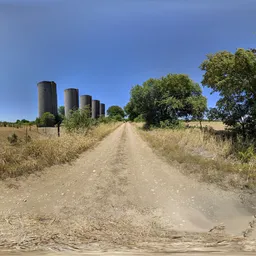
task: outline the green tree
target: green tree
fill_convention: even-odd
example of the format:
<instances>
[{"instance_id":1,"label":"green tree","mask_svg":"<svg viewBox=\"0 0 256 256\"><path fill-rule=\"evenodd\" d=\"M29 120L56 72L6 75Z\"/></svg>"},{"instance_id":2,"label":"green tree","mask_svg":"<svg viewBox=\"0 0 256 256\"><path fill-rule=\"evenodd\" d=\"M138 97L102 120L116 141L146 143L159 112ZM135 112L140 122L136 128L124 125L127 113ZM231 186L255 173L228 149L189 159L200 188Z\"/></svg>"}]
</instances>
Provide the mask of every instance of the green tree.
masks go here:
<instances>
[{"instance_id":1,"label":"green tree","mask_svg":"<svg viewBox=\"0 0 256 256\"><path fill-rule=\"evenodd\" d=\"M215 108L211 108L207 110L206 115L209 121L214 121L221 120L220 114L218 110Z\"/></svg>"},{"instance_id":2,"label":"green tree","mask_svg":"<svg viewBox=\"0 0 256 256\"><path fill-rule=\"evenodd\" d=\"M142 115L137 116L136 119L135 117L133 121L136 122L145 122L145 120Z\"/></svg>"},{"instance_id":3,"label":"green tree","mask_svg":"<svg viewBox=\"0 0 256 256\"><path fill-rule=\"evenodd\" d=\"M40 118L36 118L35 123L37 127L39 127L41 123L42 123Z\"/></svg>"},{"instance_id":4,"label":"green tree","mask_svg":"<svg viewBox=\"0 0 256 256\"><path fill-rule=\"evenodd\" d=\"M202 121L207 110L207 100L204 96L200 95L196 96L198 97L190 97L188 98L188 102L191 104L192 114L193 119L199 121L201 130L202 128Z\"/></svg>"},{"instance_id":5,"label":"green tree","mask_svg":"<svg viewBox=\"0 0 256 256\"><path fill-rule=\"evenodd\" d=\"M256 130L256 57L252 50L238 49L234 54L226 51L217 52L216 54L211 54L207 55L207 59L200 65L201 70L205 71L203 78L202 84L212 89L212 92L219 92L220 98L216 104L216 109L218 113L218 116L226 125L231 126L241 132L244 138L248 135L253 135Z\"/></svg>"},{"instance_id":6,"label":"green tree","mask_svg":"<svg viewBox=\"0 0 256 256\"><path fill-rule=\"evenodd\" d=\"M109 107L107 111L108 116L112 118L112 117L115 118L113 117L118 116L120 115L122 119L124 118L125 114L123 109L119 106L114 105L114 106Z\"/></svg>"},{"instance_id":7,"label":"green tree","mask_svg":"<svg viewBox=\"0 0 256 256\"><path fill-rule=\"evenodd\" d=\"M112 117L113 119L113 120L117 121L121 121L125 118L119 114L116 115Z\"/></svg>"},{"instance_id":8,"label":"green tree","mask_svg":"<svg viewBox=\"0 0 256 256\"><path fill-rule=\"evenodd\" d=\"M64 106L60 106L58 109L58 114L63 120L65 115L65 110Z\"/></svg>"},{"instance_id":9,"label":"green tree","mask_svg":"<svg viewBox=\"0 0 256 256\"><path fill-rule=\"evenodd\" d=\"M130 106L128 104L128 112L140 115L145 119L147 126L153 125L160 126L161 122L166 121L172 126L179 123L179 118L184 118L189 116L194 117L201 118L206 109L206 98L202 96L202 91L199 85L191 80L187 75L179 74L168 74L168 75L159 79L155 79L151 78L141 85L134 86L131 91Z\"/></svg>"},{"instance_id":10,"label":"green tree","mask_svg":"<svg viewBox=\"0 0 256 256\"><path fill-rule=\"evenodd\" d=\"M29 121L25 119L22 119L20 122L24 124L29 123Z\"/></svg>"},{"instance_id":11,"label":"green tree","mask_svg":"<svg viewBox=\"0 0 256 256\"><path fill-rule=\"evenodd\" d=\"M90 111L86 106L84 109L80 110L71 111L69 116L68 117L64 119L64 126L66 130L66 131L70 132L77 131L84 131L88 130L92 126L96 124L97 120L92 120L91 118Z\"/></svg>"},{"instance_id":12,"label":"green tree","mask_svg":"<svg viewBox=\"0 0 256 256\"><path fill-rule=\"evenodd\" d=\"M41 124L46 127L52 127L54 126L56 122L55 117L54 115L48 112L45 112L40 119L41 120Z\"/></svg>"},{"instance_id":13,"label":"green tree","mask_svg":"<svg viewBox=\"0 0 256 256\"><path fill-rule=\"evenodd\" d=\"M129 101L125 107L124 106L125 115L128 116L128 120L133 121L140 115L138 114L140 113L136 112L135 106L132 100L130 102Z\"/></svg>"}]
</instances>

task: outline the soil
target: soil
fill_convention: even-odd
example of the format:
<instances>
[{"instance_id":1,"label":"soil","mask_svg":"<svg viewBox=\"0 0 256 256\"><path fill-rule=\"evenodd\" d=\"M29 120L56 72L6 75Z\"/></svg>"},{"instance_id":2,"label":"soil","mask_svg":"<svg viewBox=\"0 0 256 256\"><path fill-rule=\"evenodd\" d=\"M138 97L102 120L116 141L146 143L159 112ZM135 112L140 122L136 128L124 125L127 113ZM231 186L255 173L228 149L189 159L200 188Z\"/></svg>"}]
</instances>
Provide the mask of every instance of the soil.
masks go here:
<instances>
[{"instance_id":1,"label":"soil","mask_svg":"<svg viewBox=\"0 0 256 256\"><path fill-rule=\"evenodd\" d=\"M125 123L92 149L82 154L80 158L71 164L66 164L45 169L42 173L16 179L11 179L0 182L0 249L6 255L7 251L60 251L69 254L87 252L109 252L134 253L158 252L164 253L179 252L224 252L229 255L241 252L256 253L256 199L255 195L248 195L244 191L224 190L212 184L201 183L194 179L184 175L177 169L155 154L149 146L138 135L135 128L129 123Z\"/></svg>"}]
</instances>

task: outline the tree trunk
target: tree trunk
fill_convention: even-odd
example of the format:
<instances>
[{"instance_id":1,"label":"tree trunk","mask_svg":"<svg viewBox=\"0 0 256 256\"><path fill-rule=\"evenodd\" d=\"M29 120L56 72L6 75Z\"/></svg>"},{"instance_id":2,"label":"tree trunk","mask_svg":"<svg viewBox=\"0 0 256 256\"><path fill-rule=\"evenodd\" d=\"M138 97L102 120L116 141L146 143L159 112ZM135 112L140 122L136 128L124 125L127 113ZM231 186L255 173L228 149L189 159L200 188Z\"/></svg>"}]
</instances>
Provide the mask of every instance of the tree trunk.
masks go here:
<instances>
[{"instance_id":1,"label":"tree trunk","mask_svg":"<svg viewBox=\"0 0 256 256\"><path fill-rule=\"evenodd\" d=\"M60 137L60 123L58 123L57 127L58 133L58 137Z\"/></svg>"},{"instance_id":2,"label":"tree trunk","mask_svg":"<svg viewBox=\"0 0 256 256\"><path fill-rule=\"evenodd\" d=\"M199 120L200 126L201 131L203 129L202 124L202 120Z\"/></svg>"},{"instance_id":3,"label":"tree trunk","mask_svg":"<svg viewBox=\"0 0 256 256\"><path fill-rule=\"evenodd\" d=\"M242 125L242 134L243 140L245 143L246 137L245 128L244 123L240 124Z\"/></svg>"}]
</instances>

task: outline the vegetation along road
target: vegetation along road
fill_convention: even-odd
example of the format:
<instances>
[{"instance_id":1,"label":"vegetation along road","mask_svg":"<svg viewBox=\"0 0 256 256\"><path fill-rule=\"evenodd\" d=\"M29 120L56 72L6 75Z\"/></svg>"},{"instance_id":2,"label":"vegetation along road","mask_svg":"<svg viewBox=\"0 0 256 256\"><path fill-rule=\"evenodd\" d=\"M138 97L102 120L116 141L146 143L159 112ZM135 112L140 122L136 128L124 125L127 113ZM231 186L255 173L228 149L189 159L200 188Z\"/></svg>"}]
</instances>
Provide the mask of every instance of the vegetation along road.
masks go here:
<instances>
[{"instance_id":1,"label":"vegetation along road","mask_svg":"<svg viewBox=\"0 0 256 256\"><path fill-rule=\"evenodd\" d=\"M203 183L184 175L177 169L155 154L149 146L141 138L132 124L124 123L94 148L84 153L72 164L53 166L40 173L32 174L28 177L22 177L0 181L0 207L1 211L0 220L0 248L7 249L40 250L45 249L83 251L97 251L102 250L168 252L190 251L255 251L256 247L254 227L255 223L254 218L255 209L253 203L248 204L240 199L240 193L233 191L224 191L215 185Z\"/></svg>"}]
</instances>

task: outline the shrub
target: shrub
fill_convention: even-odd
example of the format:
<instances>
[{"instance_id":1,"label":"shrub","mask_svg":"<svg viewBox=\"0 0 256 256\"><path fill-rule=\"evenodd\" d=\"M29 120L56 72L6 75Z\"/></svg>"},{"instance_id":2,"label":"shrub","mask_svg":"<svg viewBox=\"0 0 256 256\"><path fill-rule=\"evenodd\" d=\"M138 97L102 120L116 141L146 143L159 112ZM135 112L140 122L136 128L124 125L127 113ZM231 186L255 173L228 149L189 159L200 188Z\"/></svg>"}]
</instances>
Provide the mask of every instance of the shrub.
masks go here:
<instances>
[{"instance_id":1,"label":"shrub","mask_svg":"<svg viewBox=\"0 0 256 256\"><path fill-rule=\"evenodd\" d=\"M242 163L246 163L250 162L251 159L255 157L254 150L254 148L251 144L251 146L246 149L246 150L238 152L238 156Z\"/></svg>"},{"instance_id":2,"label":"shrub","mask_svg":"<svg viewBox=\"0 0 256 256\"><path fill-rule=\"evenodd\" d=\"M178 129L186 128L185 127L185 126L184 122L179 121L177 120L173 121L169 120L164 120L166 121L160 121L160 128Z\"/></svg>"},{"instance_id":3,"label":"shrub","mask_svg":"<svg viewBox=\"0 0 256 256\"><path fill-rule=\"evenodd\" d=\"M124 119L122 115L118 114L114 116L111 118L115 121L123 121L123 119Z\"/></svg>"},{"instance_id":4,"label":"shrub","mask_svg":"<svg viewBox=\"0 0 256 256\"><path fill-rule=\"evenodd\" d=\"M64 119L64 126L67 132L72 132L83 131L87 130L93 126L97 125L98 124L98 120L95 120L90 117L90 111L87 109L89 108L85 108L81 110L71 111L69 116L68 117Z\"/></svg>"},{"instance_id":5,"label":"shrub","mask_svg":"<svg viewBox=\"0 0 256 256\"><path fill-rule=\"evenodd\" d=\"M45 112L42 116L40 120L42 125L44 125L46 127L52 127L54 126L56 122L55 120L55 116L52 114L48 112Z\"/></svg>"},{"instance_id":6,"label":"shrub","mask_svg":"<svg viewBox=\"0 0 256 256\"><path fill-rule=\"evenodd\" d=\"M139 115L139 116L134 119L134 122L145 122L145 119L144 119L142 114Z\"/></svg>"}]
</instances>

